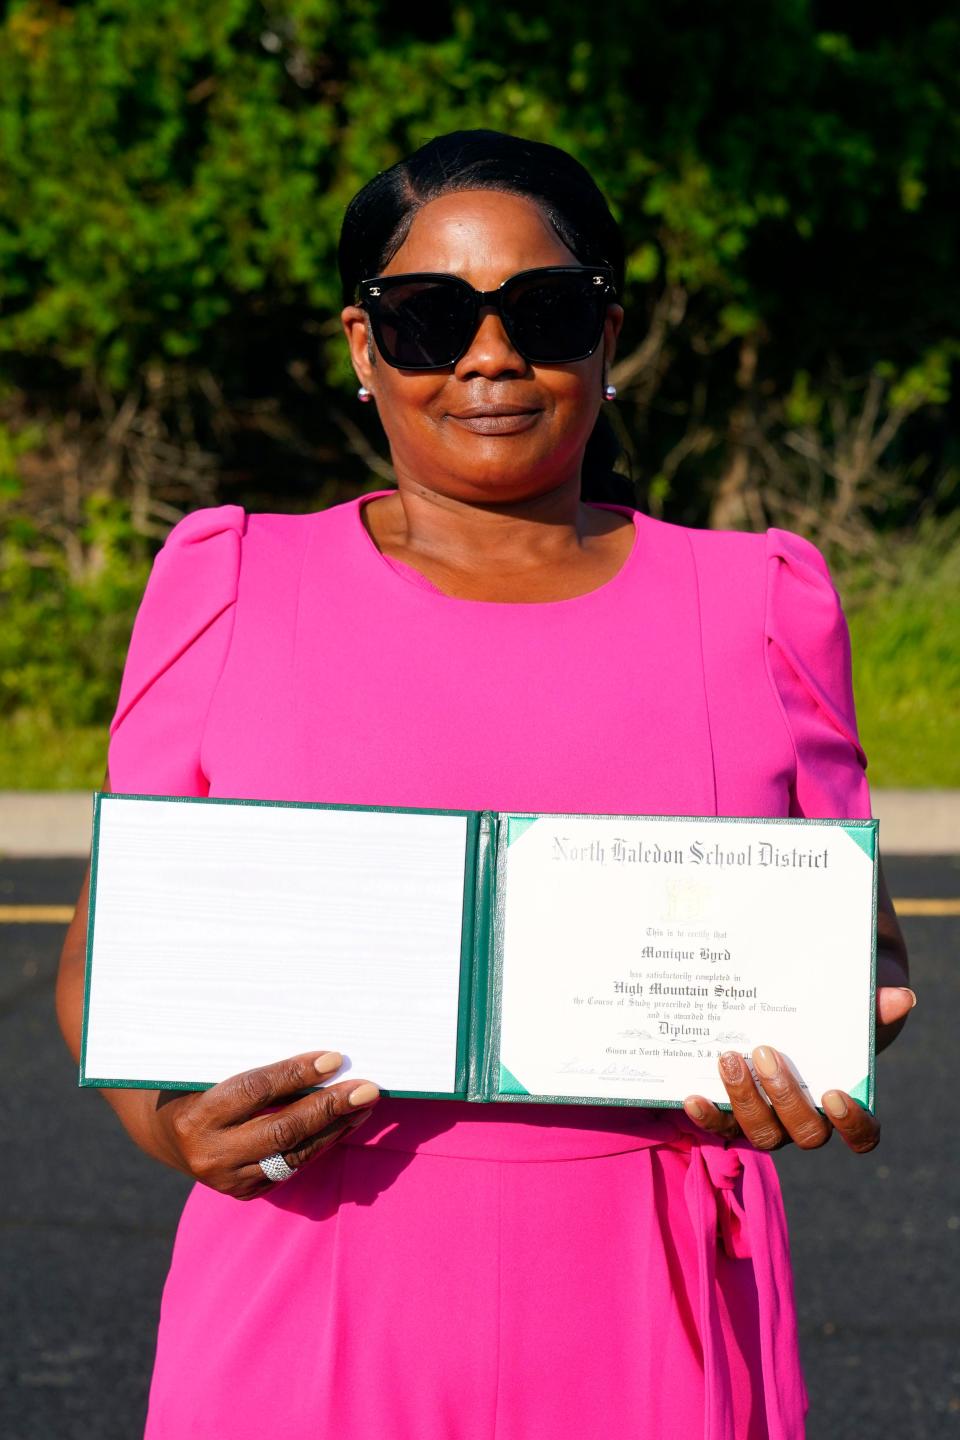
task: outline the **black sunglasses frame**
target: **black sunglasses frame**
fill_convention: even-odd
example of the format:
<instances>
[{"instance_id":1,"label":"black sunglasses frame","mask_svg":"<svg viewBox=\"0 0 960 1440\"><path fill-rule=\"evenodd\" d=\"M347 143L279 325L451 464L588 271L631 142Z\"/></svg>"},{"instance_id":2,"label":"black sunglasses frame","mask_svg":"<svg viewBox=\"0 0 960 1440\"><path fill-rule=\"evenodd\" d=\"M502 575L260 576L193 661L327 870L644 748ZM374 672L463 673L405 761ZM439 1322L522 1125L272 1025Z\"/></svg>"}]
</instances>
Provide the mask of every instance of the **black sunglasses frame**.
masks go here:
<instances>
[{"instance_id":1,"label":"black sunglasses frame","mask_svg":"<svg viewBox=\"0 0 960 1440\"><path fill-rule=\"evenodd\" d=\"M461 277L441 272L419 272L367 278L361 281L358 288L358 305L368 313L378 350L385 362L393 368L415 372L450 368L457 363L468 350L476 334L482 309L489 308L497 313L513 347L531 364L570 364L587 358L594 353L603 335L604 314L599 314L596 338L590 348L554 359L545 360L530 356L516 338L513 319L508 308L511 287L532 277L558 275L591 276L599 294L608 305L616 299L612 268L604 266L549 266L520 271L509 277L492 291L478 291ZM469 296L472 301L472 314L465 340L458 353L448 360L436 364L412 365L399 363L391 357L383 343L380 324L379 305L383 292L411 282L440 282Z\"/></svg>"}]
</instances>

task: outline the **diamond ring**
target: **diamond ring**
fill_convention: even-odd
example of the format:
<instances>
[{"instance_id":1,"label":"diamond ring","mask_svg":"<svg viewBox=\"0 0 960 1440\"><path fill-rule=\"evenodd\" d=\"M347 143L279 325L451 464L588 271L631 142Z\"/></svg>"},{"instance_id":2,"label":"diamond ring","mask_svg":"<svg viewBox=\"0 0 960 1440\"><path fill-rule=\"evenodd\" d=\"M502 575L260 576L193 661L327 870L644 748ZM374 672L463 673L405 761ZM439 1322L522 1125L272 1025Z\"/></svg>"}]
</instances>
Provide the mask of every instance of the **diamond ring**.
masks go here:
<instances>
[{"instance_id":1,"label":"diamond ring","mask_svg":"<svg viewBox=\"0 0 960 1440\"><path fill-rule=\"evenodd\" d=\"M286 1161L281 1153L277 1152L266 1157L258 1162L259 1166L266 1178L273 1182L281 1182L289 1179L297 1172Z\"/></svg>"}]
</instances>

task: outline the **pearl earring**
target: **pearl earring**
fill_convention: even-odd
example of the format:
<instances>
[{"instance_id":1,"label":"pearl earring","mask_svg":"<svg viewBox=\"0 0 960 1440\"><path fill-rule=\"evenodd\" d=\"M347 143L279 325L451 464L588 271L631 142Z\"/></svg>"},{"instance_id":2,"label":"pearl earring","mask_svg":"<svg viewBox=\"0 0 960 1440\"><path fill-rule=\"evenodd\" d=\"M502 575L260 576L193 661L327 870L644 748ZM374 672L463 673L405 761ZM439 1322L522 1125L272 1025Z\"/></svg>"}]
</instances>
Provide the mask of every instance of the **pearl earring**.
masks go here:
<instances>
[{"instance_id":1,"label":"pearl earring","mask_svg":"<svg viewBox=\"0 0 960 1440\"><path fill-rule=\"evenodd\" d=\"M358 388L357 396L358 400L363 403L369 403L373 398L373 393L366 387L362 385Z\"/></svg>"},{"instance_id":2,"label":"pearl earring","mask_svg":"<svg viewBox=\"0 0 960 1440\"><path fill-rule=\"evenodd\" d=\"M603 388L603 398L607 401L612 401L616 398L617 392L617 388L615 385L607 383Z\"/></svg>"}]
</instances>

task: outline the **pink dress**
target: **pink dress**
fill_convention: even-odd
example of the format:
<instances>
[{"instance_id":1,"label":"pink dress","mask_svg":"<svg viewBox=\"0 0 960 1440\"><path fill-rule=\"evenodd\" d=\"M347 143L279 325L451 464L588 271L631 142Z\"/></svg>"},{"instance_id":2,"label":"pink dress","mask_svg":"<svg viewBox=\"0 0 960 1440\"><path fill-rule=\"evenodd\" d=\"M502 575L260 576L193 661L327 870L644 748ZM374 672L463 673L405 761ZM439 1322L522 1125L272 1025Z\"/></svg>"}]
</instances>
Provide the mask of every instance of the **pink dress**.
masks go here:
<instances>
[{"instance_id":1,"label":"pink dress","mask_svg":"<svg viewBox=\"0 0 960 1440\"><path fill-rule=\"evenodd\" d=\"M677 1111L385 1100L355 1137L264 1197L244 1204L196 1185L183 1213L164 1294L147 1428L148 1440L263 1440L263 1435L361 1440L799 1440L805 1408L783 1208L771 1157L702 1136ZM594 592L564 601L523 605L453 599L377 551L361 518L362 499L311 516L247 515L235 505L193 513L176 527L158 558L135 625L112 734L109 774L115 791L463 808L777 816L869 816L869 800L856 732L846 626L823 560L809 543L778 530L764 536L684 530L632 512L634 545L620 573ZM316 1047L337 1047L318 1015Z\"/></svg>"}]
</instances>

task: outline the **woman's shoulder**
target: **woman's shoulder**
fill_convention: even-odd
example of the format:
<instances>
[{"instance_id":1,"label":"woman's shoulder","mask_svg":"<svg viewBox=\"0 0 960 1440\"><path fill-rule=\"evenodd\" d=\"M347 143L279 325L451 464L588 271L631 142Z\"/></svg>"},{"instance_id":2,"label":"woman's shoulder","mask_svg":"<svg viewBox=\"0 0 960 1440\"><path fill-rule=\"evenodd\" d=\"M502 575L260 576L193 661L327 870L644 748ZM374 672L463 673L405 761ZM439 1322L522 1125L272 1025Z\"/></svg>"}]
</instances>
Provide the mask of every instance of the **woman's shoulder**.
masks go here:
<instances>
[{"instance_id":1,"label":"woman's shoulder","mask_svg":"<svg viewBox=\"0 0 960 1440\"><path fill-rule=\"evenodd\" d=\"M799 665L802 656L806 667L831 674L831 686L843 685L845 668L849 663L849 644L841 602L824 556L814 543L795 533L773 527L762 533L700 529L644 519L652 543L680 555L683 546L689 547L703 620L714 631L719 625L729 637L740 635L748 646L759 631Z\"/></svg>"},{"instance_id":2,"label":"woman's shoulder","mask_svg":"<svg viewBox=\"0 0 960 1440\"><path fill-rule=\"evenodd\" d=\"M209 623L210 616L235 600L242 544L247 518L242 508L236 504L198 509L186 515L171 529L154 561L138 617L141 629L150 621L152 626L171 626L175 617L178 626Z\"/></svg>"},{"instance_id":3,"label":"woman's shoulder","mask_svg":"<svg viewBox=\"0 0 960 1440\"><path fill-rule=\"evenodd\" d=\"M825 586L835 594L827 562L815 544L799 534L774 527L758 532L699 528L672 523L640 514L640 523L646 527L653 543L690 546L699 570L711 572L741 586L752 577L767 587L771 570L784 570L801 583L821 588Z\"/></svg>"},{"instance_id":4,"label":"woman's shoulder","mask_svg":"<svg viewBox=\"0 0 960 1440\"><path fill-rule=\"evenodd\" d=\"M743 667L762 665L796 754L795 813L806 815L869 815L869 800L864 777L865 757L858 738L852 683L850 642L842 605L824 556L814 543L795 533L774 527L760 533L683 529L694 556L706 655L712 658L718 686L743 676Z\"/></svg>"},{"instance_id":5,"label":"woman's shoulder","mask_svg":"<svg viewBox=\"0 0 960 1440\"><path fill-rule=\"evenodd\" d=\"M250 533L295 535L305 532L314 526L334 523L344 518L370 496L347 499L321 509L298 512L278 512L249 510L238 504L232 503L196 508L185 515L170 529L164 545L191 543L230 531L244 538Z\"/></svg>"},{"instance_id":6,"label":"woman's shoulder","mask_svg":"<svg viewBox=\"0 0 960 1440\"><path fill-rule=\"evenodd\" d=\"M762 591L765 581L767 554L767 537L761 533L700 528L658 519L641 513L636 519L651 549L665 556L688 556L692 562L692 571L704 597L714 602L730 593L745 598L746 592Z\"/></svg>"},{"instance_id":7,"label":"woman's shoulder","mask_svg":"<svg viewBox=\"0 0 960 1440\"><path fill-rule=\"evenodd\" d=\"M243 534L247 518L244 508L235 504L224 504L219 506L201 507L186 514L175 524L166 537L163 548L168 549L200 542L223 533Z\"/></svg>"},{"instance_id":8,"label":"woman's shoulder","mask_svg":"<svg viewBox=\"0 0 960 1440\"><path fill-rule=\"evenodd\" d=\"M242 559L244 566L258 558L280 558L289 563L293 553L304 548L314 534L337 530L352 519L358 501L349 500L322 510L293 513L248 510L237 504L202 507L187 514L169 532L157 557L161 571L174 561L180 569L187 567L210 578L210 564L218 551L233 553Z\"/></svg>"}]
</instances>

